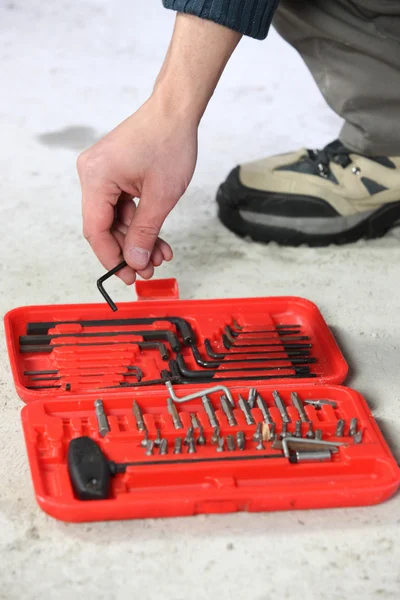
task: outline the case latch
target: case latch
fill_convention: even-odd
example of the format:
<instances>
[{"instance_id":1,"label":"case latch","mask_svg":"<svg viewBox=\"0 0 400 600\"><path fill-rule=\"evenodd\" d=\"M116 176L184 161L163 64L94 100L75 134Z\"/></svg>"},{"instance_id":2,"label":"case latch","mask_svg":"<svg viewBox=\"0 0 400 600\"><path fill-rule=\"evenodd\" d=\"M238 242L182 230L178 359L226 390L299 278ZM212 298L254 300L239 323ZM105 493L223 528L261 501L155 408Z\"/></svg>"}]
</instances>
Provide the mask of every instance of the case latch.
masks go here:
<instances>
[{"instance_id":1,"label":"case latch","mask_svg":"<svg viewBox=\"0 0 400 600\"><path fill-rule=\"evenodd\" d=\"M136 281L135 285L138 301L174 300L179 300L179 289L177 280L174 278L169 278L167 279L157 279L145 281L141 280Z\"/></svg>"}]
</instances>

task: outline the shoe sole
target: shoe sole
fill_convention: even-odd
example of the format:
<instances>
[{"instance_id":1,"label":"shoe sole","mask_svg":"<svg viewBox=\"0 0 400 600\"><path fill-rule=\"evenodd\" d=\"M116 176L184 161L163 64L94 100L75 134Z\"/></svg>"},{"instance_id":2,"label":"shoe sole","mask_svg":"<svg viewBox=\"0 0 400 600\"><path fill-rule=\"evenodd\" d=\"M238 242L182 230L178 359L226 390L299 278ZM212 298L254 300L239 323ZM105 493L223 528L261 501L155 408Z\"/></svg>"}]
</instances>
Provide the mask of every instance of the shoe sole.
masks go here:
<instances>
[{"instance_id":1,"label":"shoe sole","mask_svg":"<svg viewBox=\"0 0 400 600\"><path fill-rule=\"evenodd\" d=\"M240 209L234 206L223 183L217 192L217 202L219 207L218 216L221 222L230 230L241 237L249 237L254 241L266 243L273 241L280 245L297 246L304 244L315 247L326 246L332 244L344 244L353 243L360 239L372 239L381 237L391 229L400 218L400 201L387 204L374 211L370 211L347 217L311 218L302 218L278 217L274 215L260 214Z\"/></svg>"}]
</instances>

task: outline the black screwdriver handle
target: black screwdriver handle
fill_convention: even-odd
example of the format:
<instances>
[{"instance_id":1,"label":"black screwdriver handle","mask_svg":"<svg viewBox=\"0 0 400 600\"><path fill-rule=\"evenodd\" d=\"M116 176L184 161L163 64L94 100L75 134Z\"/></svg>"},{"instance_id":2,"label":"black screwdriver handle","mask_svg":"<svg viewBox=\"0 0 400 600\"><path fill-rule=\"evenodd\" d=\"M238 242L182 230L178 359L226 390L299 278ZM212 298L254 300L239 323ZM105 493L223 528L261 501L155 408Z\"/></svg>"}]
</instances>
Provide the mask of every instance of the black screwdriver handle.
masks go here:
<instances>
[{"instance_id":1,"label":"black screwdriver handle","mask_svg":"<svg viewBox=\"0 0 400 600\"><path fill-rule=\"evenodd\" d=\"M81 500L97 500L106 499L109 494L111 477L109 463L98 444L89 437L83 436L71 440L68 449L67 462L69 475L76 497Z\"/></svg>"}]
</instances>

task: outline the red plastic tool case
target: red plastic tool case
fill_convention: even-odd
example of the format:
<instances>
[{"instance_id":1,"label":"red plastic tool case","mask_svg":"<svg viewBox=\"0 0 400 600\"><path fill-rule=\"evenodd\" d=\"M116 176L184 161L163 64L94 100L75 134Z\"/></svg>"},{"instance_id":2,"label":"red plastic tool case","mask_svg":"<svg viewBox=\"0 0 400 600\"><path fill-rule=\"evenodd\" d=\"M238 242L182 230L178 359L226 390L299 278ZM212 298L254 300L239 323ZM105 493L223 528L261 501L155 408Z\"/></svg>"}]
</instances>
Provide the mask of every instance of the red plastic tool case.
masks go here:
<instances>
[{"instance_id":1,"label":"red plastic tool case","mask_svg":"<svg viewBox=\"0 0 400 600\"><path fill-rule=\"evenodd\" d=\"M5 321L8 350L15 384L19 395L26 403L22 411L22 420L33 483L38 504L49 514L64 521L85 521L174 516L242 511L261 511L366 505L382 502L396 492L400 483L400 471L363 397L357 392L341 385L347 374L347 365L328 327L316 306L307 300L291 297L179 301L176 280L156 280L137 284L138 302L120 304L115 316L106 304L43 306L17 308L6 314ZM149 437L155 436L158 427L169 443L168 456L157 456L161 462L173 458L171 447L177 434L166 404L168 393L163 384L146 387L128 387L94 390L88 382L74 375L74 362L86 360L95 373L99 358L110 368L101 381L106 385L117 385L124 375L115 375L115 365L139 365L145 374L144 379L156 379L165 365L158 351L141 352L132 340L107 347L101 346L55 348L51 353L20 354L19 336L25 334L28 322L150 317L181 316L190 322L196 334L198 348L204 356L204 338L210 339L216 352L223 350L220 340L225 326L234 323L248 330L261 330L292 323L301 325L301 333L310 337L316 362L310 369L318 376L314 379L299 378L257 379L259 372L250 373L252 380L225 381L236 401L238 392L246 397L250 387L255 386L266 401L279 432L280 415L272 400L272 390L278 390L292 419L287 429L292 432L298 415L290 399L290 393L295 390L301 399L329 399L337 402L337 409L325 404L320 411L308 404L306 411L314 426L322 429L324 439L334 437L338 419L346 419L346 430L350 419L355 416L362 433L362 442L341 447L329 462L292 464L277 452L277 459L230 462L222 459L233 453L216 454L216 448L210 443L198 448L195 456L221 458L219 462L190 464L191 455L184 454L188 464L162 464L131 468L113 478L110 497L104 500L84 501L76 499L69 479L66 460L68 445L72 438L85 435L97 441L108 458L116 462L150 460L140 444L144 434L137 429L132 412L132 403L135 398L142 409ZM245 431L248 443L241 456L256 454L252 440L255 427L247 425L242 412L234 408L238 426L230 427L220 407L218 394L210 394L223 434ZM31 382L24 373L30 370L61 370L64 378L50 383L61 387L36 390L28 389ZM177 405L185 429L190 426L190 413L197 413L208 441L213 432L199 399ZM96 398L102 398L111 431L103 438L99 436L94 407ZM179 396L216 385L223 369L222 364L211 383L173 386ZM176 330L172 324L164 322L140 328ZM196 368L189 349L184 346L182 352L190 368ZM77 327L59 326L52 332L77 333ZM252 412L256 422L262 421L260 409L253 407ZM265 453L271 453L267 442Z\"/></svg>"}]
</instances>

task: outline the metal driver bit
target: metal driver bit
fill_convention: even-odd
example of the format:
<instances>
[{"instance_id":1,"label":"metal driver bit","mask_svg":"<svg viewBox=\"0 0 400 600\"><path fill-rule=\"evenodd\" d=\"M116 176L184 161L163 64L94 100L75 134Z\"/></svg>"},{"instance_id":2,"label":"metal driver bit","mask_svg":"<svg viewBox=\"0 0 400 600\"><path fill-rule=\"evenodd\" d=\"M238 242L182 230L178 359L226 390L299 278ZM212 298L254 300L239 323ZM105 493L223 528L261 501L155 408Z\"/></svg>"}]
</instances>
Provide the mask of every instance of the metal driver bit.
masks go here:
<instances>
[{"instance_id":1,"label":"metal driver bit","mask_svg":"<svg viewBox=\"0 0 400 600\"><path fill-rule=\"evenodd\" d=\"M237 422L233 413L231 405L226 397L227 396L222 395L220 399L221 403L221 406L223 411L226 416L229 426L236 426Z\"/></svg>"},{"instance_id":2,"label":"metal driver bit","mask_svg":"<svg viewBox=\"0 0 400 600\"><path fill-rule=\"evenodd\" d=\"M243 431L238 431L236 434L236 440L237 448L240 450L245 450L245 436Z\"/></svg>"},{"instance_id":3,"label":"metal driver bit","mask_svg":"<svg viewBox=\"0 0 400 600\"><path fill-rule=\"evenodd\" d=\"M297 393L296 392L292 392L291 394L291 398L293 405L296 409L299 415L300 419L300 421L304 423L309 422L310 419L308 417L306 413L303 405Z\"/></svg>"},{"instance_id":4,"label":"metal driver bit","mask_svg":"<svg viewBox=\"0 0 400 600\"><path fill-rule=\"evenodd\" d=\"M253 441L258 441L262 440L262 423L258 423L256 429L256 431L253 436Z\"/></svg>"},{"instance_id":5,"label":"metal driver bit","mask_svg":"<svg viewBox=\"0 0 400 600\"><path fill-rule=\"evenodd\" d=\"M216 427L218 426L218 421L216 417L214 409L210 400L205 394L202 398L202 401L204 409L208 417L211 427L215 428Z\"/></svg>"},{"instance_id":6,"label":"metal driver bit","mask_svg":"<svg viewBox=\"0 0 400 600\"><path fill-rule=\"evenodd\" d=\"M216 452L223 452L224 450L224 437L218 437L217 444Z\"/></svg>"},{"instance_id":7,"label":"metal driver bit","mask_svg":"<svg viewBox=\"0 0 400 600\"><path fill-rule=\"evenodd\" d=\"M188 447L188 452L189 454L196 453L195 441L194 438L192 438L189 440Z\"/></svg>"},{"instance_id":8,"label":"metal driver bit","mask_svg":"<svg viewBox=\"0 0 400 600\"><path fill-rule=\"evenodd\" d=\"M310 399L306 399L304 402L305 404L314 406L317 409L321 409L323 405L328 405L335 409L337 408L337 403L334 401L329 400L325 399L320 399L314 400Z\"/></svg>"},{"instance_id":9,"label":"metal driver bit","mask_svg":"<svg viewBox=\"0 0 400 600\"><path fill-rule=\"evenodd\" d=\"M244 399L239 393L238 400L238 404L240 408L244 414L246 422L249 425L254 425L255 421L251 413L250 408L248 404Z\"/></svg>"},{"instance_id":10,"label":"metal driver bit","mask_svg":"<svg viewBox=\"0 0 400 600\"><path fill-rule=\"evenodd\" d=\"M190 441L194 440L194 430L192 425L187 431L184 441L185 446L186 445L189 445Z\"/></svg>"},{"instance_id":11,"label":"metal driver bit","mask_svg":"<svg viewBox=\"0 0 400 600\"><path fill-rule=\"evenodd\" d=\"M232 435L227 435L226 439L227 449L229 451L235 451L236 447L235 441L235 437Z\"/></svg>"},{"instance_id":12,"label":"metal driver bit","mask_svg":"<svg viewBox=\"0 0 400 600\"><path fill-rule=\"evenodd\" d=\"M213 431L212 437L211 439L211 443L216 444L218 443L219 435L220 434L220 430L219 426L216 426Z\"/></svg>"},{"instance_id":13,"label":"metal driver bit","mask_svg":"<svg viewBox=\"0 0 400 600\"><path fill-rule=\"evenodd\" d=\"M272 440L272 441L276 439L276 427L275 423L273 423L269 426L270 428L270 440Z\"/></svg>"},{"instance_id":14,"label":"metal driver bit","mask_svg":"<svg viewBox=\"0 0 400 600\"><path fill-rule=\"evenodd\" d=\"M161 444L161 434L160 429L157 428L157 433L155 441L154 439L154 443L157 447L158 446Z\"/></svg>"},{"instance_id":15,"label":"metal driver bit","mask_svg":"<svg viewBox=\"0 0 400 600\"><path fill-rule=\"evenodd\" d=\"M344 436L345 420L343 419L339 419L337 423L337 426L335 434L338 437L342 437Z\"/></svg>"},{"instance_id":16,"label":"metal driver bit","mask_svg":"<svg viewBox=\"0 0 400 600\"><path fill-rule=\"evenodd\" d=\"M315 432L315 439L318 440L322 440L322 433L323 433L321 429L316 429Z\"/></svg>"},{"instance_id":17,"label":"metal driver bit","mask_svg":"<svg viewBox=\"0 0 400 600\"><path fill-rule=\"evenodd\" d=\"M265 448L265 446L264 446L262 438L258 441L258 442L256 446L256 450L261 451L259 450L264 450Z\"/></svg>"},{"instance_id":18,"label":"metal driver bit","mask_svg":"<svg viewBox=\"0 0 400 600\"><path fill-rule=\"evenodd\" d=\"M271 426L275 424L271 416L267 405L265 401L261 396L260 394L257 394L256 403L262 414L265 423L266 423Z\"/></svg>"},{"instance_id":19,"label":"metal driver bit","mask_svg":"<svg viewBox=\"0 0 400 600\"><path fill-rule=\"evenodd\" d=\"M171 397L167 398L167 402L168 410L172 418L173 424L176 430L177 429L181 429L183 428L183 424L181 420L176 406Z\"/></svg>"},{"instance_id":20,"label":"metal driver bit","mask_svg":"<svg viewBox=\"0 0 400 600\"><path fill-rule=\"evenodd\" d=\"M161 440L159 446L159 454L162 455L166 455L168 452L168 442L165 438Z\"/></svg>"},{"instance_id":21,"label":"metal driver bit","mask_svg":"<svg viewBox=\"0 0 400 600\"><path fill-rule=\"evenodd\" d=\"M289 435L288 432L287 427L287 423L283 422L282 424L282 428L280 436L281 440L282 439Z\"/></svg>"},{"instance_id":22,"label":"metal driver bit","mask_svg":"<svg viewBox=\"0 0 400 600\"><path fill-rule=\"evenodd\" d=\"M302 422L301 420L297 420L296 423L294 436L300 438L302 437L301 426Z\"/></svg>"},{"instance_id":23,"label":"metal driver bit","mask_svg":"<svg viewBox=\"0 0 400 600\"><path fill-rule=\"evenodd\" d=\"M356 444L358 444L362 442L362 430L360 430L354 434L353 439Z\"/></svg>"},{"instance_id":24,"label":"metal driver bit","mask_svg":"<svg viewBox=\"0 0 400 600\"><path fill-rule=\"evenodd\" d=\"M182 452L182 438L180 437L175 438L173 454L181 454Z\"/></svg>"},{"instance_id":25,"label":"metal driver bit","mask_svg":"<svg viewBox=\"0 0 400 600\"><path fill-rule=\"evenodd\" d=\"M310 439L314 438L313 424L312 421L309 421L308 426L309 424L309 428L307 433L306 434L306 438Z\"/></svg>"},{"instance_id":26,"label":"metal driver bit","mask_svg":"<svg viewBox=\"0 0 400 600\"><path fill-rule=\"evenodd\" d=\"M148 440L146 444L146 456L150 456L154 454L153 453L154 444L153 440Z\"/></svg>"},{"instance_id":27,"label":"metal driver bit","mask_svg":"<svg viewBox=\"0 0 400 600\"><path fill-rule=\"evenodd\" d=\"M203 428L199 420L196 415L197 414L191 413L191 420L193 428L199 430L199 434L196 441L198 445L205 445L206 442Z\"/></svg>"},{"instance_id":28,"label":"metal driver bit","mask_svg":"<svg viewBox=\"0 0 400 600\"><path fill-rule=\"evenodd\" d=\"M98 426L99 436L104 437L110 430L108 420L104 410L104 406L101 399L97 399L94 403L95 410Z\"/></svg>"},{"instance_id":29,"label":"metal driver bit","mask_svg":"<svg viewBox=\"0 0 400 600\"><path fill-rule=\"evenodd\" d=\"M256 402L257 392L256 388L250 388L248 396L248 402L250 409L254 408L255 402Z\"/></svg>"},{"instance_id":30,"label":"metal driver bit","mask_svg":"<svg viewBox=\"0 0 400 600\"><path fill-rule=\"evenodd\" d=\"M280 413L283 423L287 424L291 422L291 420L288 414L285 406L278 392L276 390L272 392L273 399Z\"/></svg>"},{"instance_id":31,"label":"metal driver bit","mask_svg":"<svg viewBox=\"0 0 400 600\"><path fill-rule=\"evenodd\" d=\"M357 418L355 417L351 419L349 427L349 436L353 436L356 434L357 430Z\"/></svg>"},{"instance_id":32,"label":"metal driver bit","mask_svg":"<svg viewBox=\"0 0 400 600\"><path fill-rule=\"evenodd\" d=\"M138 430L142 431L146 430L146 426L144 422L142 412L136 400L134 400L133 403L132 408L133 414L135 418Z\"/></svg>"},{"instance_id":33,"label":"metal driver bit","mask_svg":"<svg viewBox=\"0 0 400 600\"><path fill-rule=\"evenodd\" d=\"M146 449L148 442L148 433L147 429L145 430L144 431L144 436L140 443L142 447L145 447ZM154 445L154 442L153 443Z\"/></svg>"}]
</instances>

